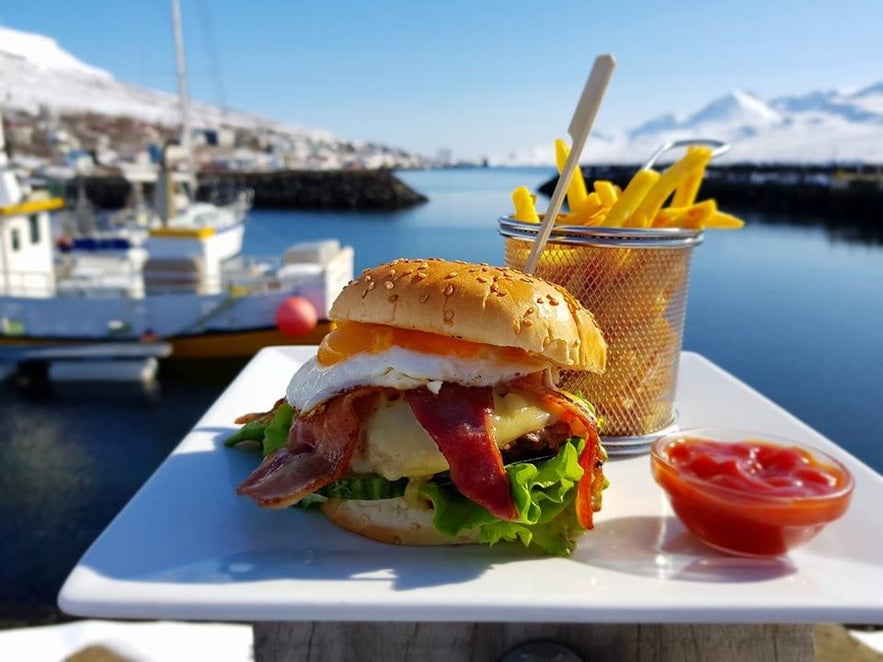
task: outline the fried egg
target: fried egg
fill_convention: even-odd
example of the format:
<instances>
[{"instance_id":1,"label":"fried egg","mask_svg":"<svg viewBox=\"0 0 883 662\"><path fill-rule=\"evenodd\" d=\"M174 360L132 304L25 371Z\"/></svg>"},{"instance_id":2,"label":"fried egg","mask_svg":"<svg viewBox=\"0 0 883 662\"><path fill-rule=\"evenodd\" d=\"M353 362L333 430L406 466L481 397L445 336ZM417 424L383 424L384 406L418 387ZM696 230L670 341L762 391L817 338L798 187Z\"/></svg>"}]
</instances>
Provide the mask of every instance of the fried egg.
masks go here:
<instances>
[{"instance_id":1,"label":"fried egg","mask_svg":"<svg viewBox=\"0 0 883 662\"><path fill-rule=\"evenodd\" d=\"M433 354L393 346L382 351L357 353L343 360L328 364L320 364L316 357L311 358L293 375L286 392L287 400L293 408L305 413L337 394L357 386L376 386L405 390L425 386L436 393L445 380L467 386L488 386L549 369L548 363L525 354L517 360L497 358L491 355L469 357Z\"/></svg>"}]
</instances>

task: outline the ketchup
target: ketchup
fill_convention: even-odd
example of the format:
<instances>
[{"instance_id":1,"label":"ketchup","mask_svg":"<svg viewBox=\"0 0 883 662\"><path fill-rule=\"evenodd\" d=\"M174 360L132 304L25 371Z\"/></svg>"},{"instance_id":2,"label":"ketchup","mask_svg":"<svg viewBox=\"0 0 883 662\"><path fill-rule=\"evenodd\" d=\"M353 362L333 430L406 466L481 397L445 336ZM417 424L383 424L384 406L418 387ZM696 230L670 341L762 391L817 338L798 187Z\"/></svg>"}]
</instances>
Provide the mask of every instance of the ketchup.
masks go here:
<instances>
[{"instance_id":1,"label":"ketchup","mask_svg":"<svg viewBox=\"0 0 883 662\"><path fill-rule=\"evenodd\" d=\"M709 545L728 552L746 555L779 555L815 536L827 523L841 516L848 507L852 489L852 478L843 466L821 454L801 447L751 439L727 442L681 434L659 440L654 448L652 468L657 482L668 492L674 511L688 529Z\"/></svg>"}]
</instances>

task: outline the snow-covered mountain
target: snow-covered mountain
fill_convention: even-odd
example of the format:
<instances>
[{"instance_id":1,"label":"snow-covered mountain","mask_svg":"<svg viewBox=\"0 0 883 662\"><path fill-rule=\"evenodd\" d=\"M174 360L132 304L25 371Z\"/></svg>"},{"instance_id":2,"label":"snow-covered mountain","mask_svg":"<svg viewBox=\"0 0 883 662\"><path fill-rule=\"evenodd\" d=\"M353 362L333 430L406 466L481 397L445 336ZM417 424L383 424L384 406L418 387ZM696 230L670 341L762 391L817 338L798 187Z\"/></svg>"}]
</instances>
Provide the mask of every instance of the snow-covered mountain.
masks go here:
<instances>
[{"instance_id":1,"label":"snow-covered mountain","mask_svg":"<svg viewBox=\"0 0 883 662\"><path fill-rule=\"evenodd\" d=\"M803 95L764 100L747 91L737 90L712 101L696 112L681 118L667 114L648 120L636 128L603 135L593 134L585 149L583 161L595 163L641 163L660 145L671 140L690 138L707 138L724 140L732 145L732 152L720 158L720 162L807 163L850 162L883 163L883 81L858 90L813 91ZM554 149L552 144L532 148L491 159L494 164L525 165L548 165L554 163Z\"/></svg>"},{"instance_id":2,"label":"snow-covered mountain","mask_svg":"<svg viewBox=\"0 0 883 662\"><path fill-rule=\"evenodd\" d=\"M23 32L0 26L0 107L37 114L42 105L55 112L91 112L102 115L131 117L149 122L155 122L171 126L181 121L177 96L119 82L107 71L88 65L62 49L53 39L42 35ZM223 124L233 127L250 128L271 127L312 134L316 138L334 138L328 131L315 131L293 126L287 127L256 116L195 102L191 109L194 124L215 127Z\"/></svg>"},{"instance_id":3,"label":"snow-covered mountain","mask_svg":"<svg viewBox=\"0 0 883 662\"><path fill-rule=\"evenodd\" d=\"M68 113L92 113L103 116L132 118L144 122L176 127L180 121L180 108L174 95L120 82L107 71L88 65L64 50L52 38L0 26L0 111L22 111L34 116L45 109L56 115ZM409 159L415 158L401 150L371 143L353 141L338 137L328 131L273 121L267 118L192 101L190 111L192 126L215 129L223 126L261 133L271 132L291 137L300 145L321 145L324 160L333 164L358 153L363 164L369 167L408 164ZM342 158L334 159L335 150Z\"/></svg>"}]
</instances>

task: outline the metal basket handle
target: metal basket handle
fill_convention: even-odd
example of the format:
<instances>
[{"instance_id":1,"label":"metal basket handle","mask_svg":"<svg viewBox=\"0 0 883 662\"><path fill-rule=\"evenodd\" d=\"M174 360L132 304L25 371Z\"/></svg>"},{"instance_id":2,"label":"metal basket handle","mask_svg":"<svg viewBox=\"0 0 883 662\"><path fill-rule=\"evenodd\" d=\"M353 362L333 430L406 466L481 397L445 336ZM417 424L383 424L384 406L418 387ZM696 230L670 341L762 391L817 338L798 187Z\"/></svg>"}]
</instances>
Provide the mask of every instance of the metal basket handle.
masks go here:
<instances>
[{"instance_id":1,"label":"metal basket handle","mask_svg":"<svg viewBox=\"0 0 883 662\"><path fill-rule=\"evenodd\" d=\"M650 157L642 166L642 169L651 169L659 158L664 154L670 150L695 145L706 145L712 147L712 158L722 155L730 150L730 144L720 140L696 138L670 141L663 143Z\"/></svg>"}]
</instances>

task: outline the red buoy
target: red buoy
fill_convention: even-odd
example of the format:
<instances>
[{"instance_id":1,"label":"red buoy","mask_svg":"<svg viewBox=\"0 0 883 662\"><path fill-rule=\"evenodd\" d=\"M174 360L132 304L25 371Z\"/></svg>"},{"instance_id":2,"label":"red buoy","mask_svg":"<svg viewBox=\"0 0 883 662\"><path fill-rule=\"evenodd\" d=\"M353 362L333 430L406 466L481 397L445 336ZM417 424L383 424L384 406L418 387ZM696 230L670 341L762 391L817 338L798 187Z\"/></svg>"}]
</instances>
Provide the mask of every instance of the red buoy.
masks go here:
<instances>
[{"instance_id":1,"label":"red buoy","mask_svg":"<svg viewBox=\"0 0 883 662\"><path fill-rule=\"evenodd\" d=\"M277 327L282 334L295 337L305 335L310 332L317 326L318 320L317 311L311 302L300 296L293 296L287 298L280 303L276 311L275 320Z\"/></svg>"}]
</instances>

